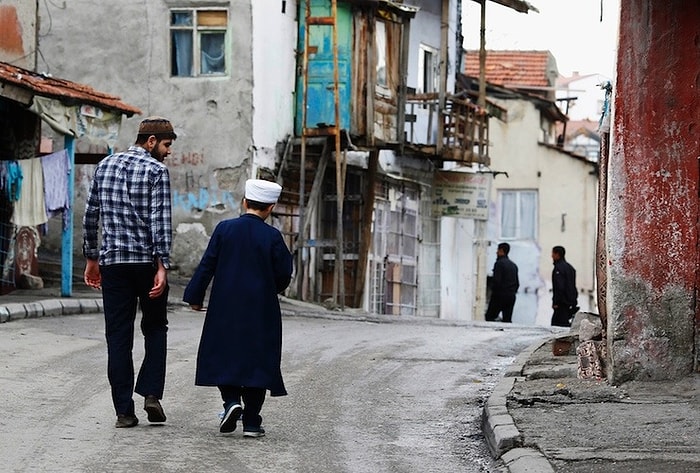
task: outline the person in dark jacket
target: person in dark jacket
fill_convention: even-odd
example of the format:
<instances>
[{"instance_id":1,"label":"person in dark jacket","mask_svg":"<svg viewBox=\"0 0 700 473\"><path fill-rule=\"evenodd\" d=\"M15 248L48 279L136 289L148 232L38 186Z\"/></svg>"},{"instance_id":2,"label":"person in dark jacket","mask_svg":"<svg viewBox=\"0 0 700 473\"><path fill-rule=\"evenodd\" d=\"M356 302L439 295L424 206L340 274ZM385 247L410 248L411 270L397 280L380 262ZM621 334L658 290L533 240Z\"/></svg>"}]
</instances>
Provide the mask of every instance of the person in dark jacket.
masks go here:
<instances>
[{"instance_id":1,"label":"person in dark jacket","mask_svg":"<svg viewBox=\"0 0 700 473\"><path fill-rule=\"evenodd\" d=\"M553 309L553 313L551 323L552 326L570 327L573 316L579 309L577 302L578 292L576 286L576 272L573 266L565 260L565 248L561 246L555 246L552 250L552 256L554 268L552 273Z\"/></svg>"},{"instance_id":2,"label":"person in dark jacket","mask_svg":"<svg viewBox=\"0 0 700 473\"><path fill-rule=\"evenodd\" d=\"M224 411L218 430L224 433L233 432L242 412L243 434L248 437L260 437L265 434L260 413L268 389L272 397L287 395L281 372L282 325L278 294L285 290L290 283L292 271L292 256L278 230L266 223L281 192L281 187L273 182L251 179L246 182L243 204L246 213L237 218L223 221L216 226L203 256L184 293L183 300L196 310L202 310L206 290L213 277L213 282L197 356L195 384L201 386L217 386L222 396Z\"/></svg>"},{"instance_id":3,"label":"person in dark jacket","mask_svg":"<svg viewBox=\"0 0 700 473\"><path fill-rule=\"evenodd\" d=\"M500 312L502 315L502 322L512 323L512 318L513 309L516 299L516 294L519 287L518 268L516 264L510 260L508 256L511 246L507 243L500 243L497 248L497 259L493 268L493 274L491 286L491 295L485 317L486 321L495 321Z\"/></svg>"}]
</instances>

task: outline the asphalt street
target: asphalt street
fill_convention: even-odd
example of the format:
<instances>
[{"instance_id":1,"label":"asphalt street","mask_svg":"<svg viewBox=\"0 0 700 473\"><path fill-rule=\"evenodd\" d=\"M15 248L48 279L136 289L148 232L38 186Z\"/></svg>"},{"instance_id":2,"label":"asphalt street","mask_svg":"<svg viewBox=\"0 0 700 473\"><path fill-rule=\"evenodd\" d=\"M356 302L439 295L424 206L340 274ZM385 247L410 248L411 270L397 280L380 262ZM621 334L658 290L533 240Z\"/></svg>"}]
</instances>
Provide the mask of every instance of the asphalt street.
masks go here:
<instances>
[{"instance_id":1,"label":"asphalt street","mask_svg":"<svg viewBox=\"0 0 700 473\"><path fill-rule=\"evenodd\" d=\"M267 436L260 439L243 438L240 429L230 434L218 433L218 415L222 406L216 389L193 386L196 352L203 315L180 306L171 311L166 389L163 405L169 420L163 425L148 425L140 396L135 398L141 423L134 429L116 429L106 376L106 351L101 313L19 319L0 325L0 355L2 362L0 393L4 405L0 422L2 470L9 472L139 472L220 471L285 473L292 472L504 472L503 464L491 456L480 427L481 408L506 368L525 347L552 334L547 329L477 323L457 323L407 317L375 319L350 315L334 317L296 315L284 317L283 372L290 396L267 399L263 413ZM143 353L139 337L133 353L138 364Z\"/></svg>"}]
</instances>

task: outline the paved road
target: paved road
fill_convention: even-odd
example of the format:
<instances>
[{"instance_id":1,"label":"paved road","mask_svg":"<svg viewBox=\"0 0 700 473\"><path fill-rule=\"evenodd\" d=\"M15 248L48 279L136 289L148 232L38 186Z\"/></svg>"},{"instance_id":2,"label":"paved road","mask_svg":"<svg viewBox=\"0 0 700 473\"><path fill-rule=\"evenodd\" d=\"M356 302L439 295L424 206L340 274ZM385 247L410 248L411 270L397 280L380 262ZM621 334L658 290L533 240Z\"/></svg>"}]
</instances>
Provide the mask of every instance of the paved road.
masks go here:
<instances>
[{"instance_id":1,"label":"paved road","mask_svg":"<svg viewBox=\"0 0 700 473\"><path fill-rule=\"evenodd\" d=\"M18 320L0 326L0 403L0 455L3 472L200 472L402 472L498 472L503 468L489 456L479 425L482 404L516 354L548 333L540 329L487 324L453 325L437 321L381 323L325 318L285 317L284 326L283 371L290 396L268 399L262 411L268 435L261 439L243 438L240 430L228 435L219 434L217 414L222 409L217 389L193 386L196 347L201 327L201 314L184 309L170 313L168 372L164 406L169 420L164 426L148 426L139 396L136 400L141 424L133 429L116 429L105 371L106 359L101 314ZM135 357L139 362L142 352L137 342Z\"/></svg>"}]
</instances>

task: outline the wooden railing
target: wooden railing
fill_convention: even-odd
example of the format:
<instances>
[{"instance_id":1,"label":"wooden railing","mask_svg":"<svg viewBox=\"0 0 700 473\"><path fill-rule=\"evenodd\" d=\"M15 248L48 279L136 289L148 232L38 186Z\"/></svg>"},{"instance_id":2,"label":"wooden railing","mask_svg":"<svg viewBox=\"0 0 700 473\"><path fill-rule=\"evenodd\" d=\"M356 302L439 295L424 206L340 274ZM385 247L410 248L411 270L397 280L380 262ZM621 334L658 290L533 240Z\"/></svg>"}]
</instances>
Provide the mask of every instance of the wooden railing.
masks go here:
<instances>
[{"instance_id":1,"label":"wooden railing","mask_svg":"<svg viewBox=\"0 0 700 473\"><path fill-rule=\"evenodd\" d=\"M489 164L489 116L488 112L469 101L456 96L451 96L446 99L445 109L440 111L437 93L429 94L414 94L407 96L407 107L406 146L420 149L422 153L432 155L441 160L458 162L466 164L473 163ZM437 130L437 125L441 125L442 130Z\"/></svg>"},{"instance_id":2,"label":"wooden railing","mask_svg":"<svg viewBox=\"0 0 700 473\"><path fill-rule=\"evenodd\" d=\"M450 160L459 162L489 164L488 146L489 134L489 123L487 111L464 99L452 98L446 101L446 109L443 113L443 144L440 154Z\"/></svg>"}]
</instances>

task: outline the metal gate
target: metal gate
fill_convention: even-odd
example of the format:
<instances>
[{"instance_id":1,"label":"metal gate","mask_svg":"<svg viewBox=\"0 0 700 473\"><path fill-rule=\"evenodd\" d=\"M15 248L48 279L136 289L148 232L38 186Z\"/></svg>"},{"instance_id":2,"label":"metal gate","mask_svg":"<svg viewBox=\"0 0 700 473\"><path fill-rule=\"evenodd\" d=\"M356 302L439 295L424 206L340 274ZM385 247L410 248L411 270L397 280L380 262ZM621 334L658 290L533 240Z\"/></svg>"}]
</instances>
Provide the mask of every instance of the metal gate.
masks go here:
<instances>
[{"instance_id":1,"label":"metal gate","mask_svg":"<svg viewBox=\"0 0 700 473\"><path fill-rule=\"evenodd\" d=\"M385 183L382 187L382 193L376 196L372 254L370 256L370 311L391 315L417 315L417 280L418 226L419 193L415 185L404 183L393 185Z\"/></svg>"}]
</instances>

